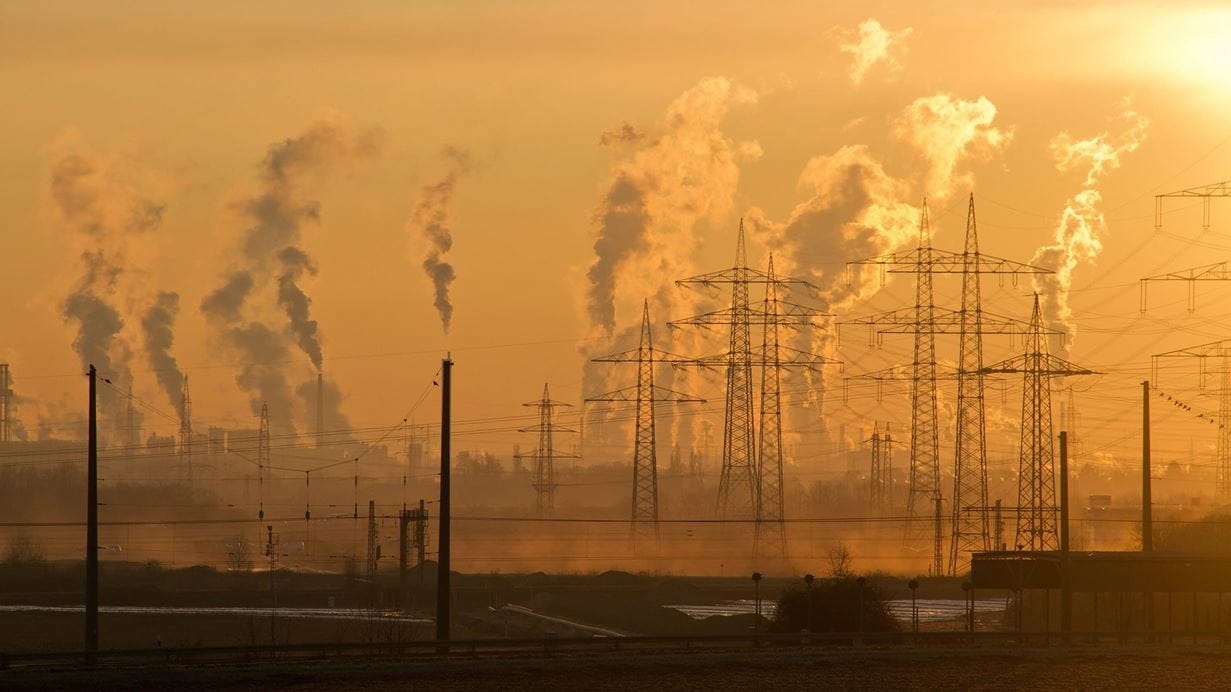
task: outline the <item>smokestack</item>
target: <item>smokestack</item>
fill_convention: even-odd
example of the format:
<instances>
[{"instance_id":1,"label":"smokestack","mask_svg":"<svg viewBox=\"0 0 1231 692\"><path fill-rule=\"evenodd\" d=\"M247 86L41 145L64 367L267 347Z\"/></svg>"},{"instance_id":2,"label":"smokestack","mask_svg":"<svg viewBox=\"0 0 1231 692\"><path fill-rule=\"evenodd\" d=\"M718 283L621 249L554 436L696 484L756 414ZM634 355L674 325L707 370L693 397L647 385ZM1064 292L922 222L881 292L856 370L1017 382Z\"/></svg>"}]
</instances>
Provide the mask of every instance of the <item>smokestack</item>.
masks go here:
<instances>
[{"instance_id":1,"label":"smokestack","mask_svg":"<svg viewBox=\"0 0 1231 692\"><path fill-rule=\"evenodd\" d=\"M9 442L11 439L11 390L9 376L9 365L6 363L0 363L0 442Z\"/></svg>"},{"instance_id":2,"label":"smokestack","mask_svg":"<svg viewBox=\"0 0 1231 692\"><path fill-rule=\"evenodd\" d=\"M324 399L324 394L323 373L318 373L317 385L316 416L316 446L319 448L323 446L323 440L325 428Z\"/></svg>"}]
</instances>

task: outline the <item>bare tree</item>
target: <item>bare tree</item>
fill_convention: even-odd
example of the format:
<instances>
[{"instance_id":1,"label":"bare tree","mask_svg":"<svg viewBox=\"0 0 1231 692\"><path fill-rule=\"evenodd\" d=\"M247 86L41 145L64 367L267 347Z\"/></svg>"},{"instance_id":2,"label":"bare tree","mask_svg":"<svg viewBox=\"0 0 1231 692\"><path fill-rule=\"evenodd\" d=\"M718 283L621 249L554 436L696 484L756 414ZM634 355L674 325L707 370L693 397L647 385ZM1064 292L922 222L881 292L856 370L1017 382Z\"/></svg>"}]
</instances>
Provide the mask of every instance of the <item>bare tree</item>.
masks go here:
<instances>
[{"instance_id":1,"label":"bare tree","mask_svg":"<svg viewBox=\"0 0 1231 692\"><path fill-rule=\"evenodd\" d=\"M12 537L9 542L4 554L3 564L15 567L28 567L44 563L46 559L43 544L35 539L31 534L23 532Z\"/></svg>"},{"instance_id":2,"label":"bare tree","mask_svg":"<svg viewBox=\"0 0 1231 692\"><path fill-rule=\"evenodd\" d=\"M852 575L852 555L850 549L843 543L839 542L835 547L829 549L827 556L830 568L830 576L837 578L844 578Z\"/></svg>"},{"instance_id":3,"label":"bare tree","mask_svg":"<svg viewBox=\"0 0 1231 692\"><path fill-rule=\"evenodd\" d=\"M242 535L238 535L233 537L225 543L227 550L227 563L230 568L235 571L250 571L253 565L251 557L251 547L244 539Z\"/></svg>"}]
</instances>

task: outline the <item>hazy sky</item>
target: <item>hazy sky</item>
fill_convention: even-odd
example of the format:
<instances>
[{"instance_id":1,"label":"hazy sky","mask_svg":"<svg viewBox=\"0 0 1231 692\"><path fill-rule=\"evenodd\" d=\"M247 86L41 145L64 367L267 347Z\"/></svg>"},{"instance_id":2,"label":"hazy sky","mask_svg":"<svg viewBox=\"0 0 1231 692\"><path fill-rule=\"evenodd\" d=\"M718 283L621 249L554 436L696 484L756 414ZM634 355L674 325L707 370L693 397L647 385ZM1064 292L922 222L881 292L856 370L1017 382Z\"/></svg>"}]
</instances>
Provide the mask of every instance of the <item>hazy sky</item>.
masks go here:
<instances>
[{"instance_id":1,"label":"hazy sky","mask_svg":"<svg viewBox=\"0 0 1231 692\"><path fill-rule=\"evenodd\" d=\"M354 426L392 425L420 395L446 349L454 350L460 419L513 415L550 380L557 399L581 397L582 347L604 350L603 325L593 315L595 245L622 180L636 188L650 221L613 270L612 318L617 332L635 322L642 298L670 289L671 274L727 267L740 215L759 221L748 252L759 264L767 238L798 249L791 270L826 280L864 248L840 243L845 222L872 225L866 208L827 227L789 222L841 191L831 176L843 155L878 164L883 202L916 206L929 194L937 246L958 248L968 192L977 194L983 252L1029 261L1054 239L1062 213L1085 190L1097 190L1101 248L1074 246L1071 359L1108 374L1076 384L1090 450L1133 452L1118 425L1148 370L1148 354L1222 338L1227 289L1201 286L1196 316L1186 315L1183 287L1157 286L1148 316L1139 316L1137 278L1223 259L1231 252L1231 204L1214 203L1214 228L1198 242L1200 212L1173 203L1162 234L1153 230L1153 193L1224 180L1231 165L1226 114L1231 106L1231 12L1211 3L825 3L311 2L293 2L0 2L0 221L0 356L12 364L26 428L76 415L85 388L65 300L86 281L81 250L104 248L121 275L88 279L124 322L110 348L118 362L127 350L137 395L166 412L175 410L147 360L140 320L160 291L180 295L171 353L191 379L197 424L253 425L248 394L235 379L247 356L199 306L238 269L257 277L243 322L265 324L287 357L254 376L281 375L292 389L315 375L278 297L288 260L247 246L258 200L275 200L298 219L293 244L312 259L293 281L310 300L327 374L343 392L342 409ZM451 333L444 335L424 262L432 219L451 234L452 246L436 255L453 266ZM905 337L887 337L885 351L868 353L863 333L852 332L838 349L849 375L898 362L910 349ZM826 404L833 422L907 421L904 408L866 396ZM1165 453L1213 444L1210 426L1164 411L1175 420L1161 443ZM894 278L883 292L840 305L842 317L910 304L911 284ZM987 310L1026 317L1030 282L1002 288L986 280ZM468 437L463 446L507 451L515 434ZM1218 402L1195 398L1194 377L1176 372L1170 386L1211 411ZM301 145L312 150L279 169L266 156ZM988 339L988 362L1013 353L1007 341ZM957 280L940 279L937 301L952 305ZM56 187L69 170L85 171L81 188ZM1003 416L1016 419L1018 389L1012 384ZM147 414L148 429L171 432L173 422ZM688 309L688 300L665 297L655 307ZM1007 437L992 446L1004 456L1015 443ZM1086 175L1102 155L1118 161ZM716 383L696 381L703 394L716 396ZM953 344L941 339L941 358L952 358ZM434 402L417 418L435 420Z\"/></svg>"}]
</instances>

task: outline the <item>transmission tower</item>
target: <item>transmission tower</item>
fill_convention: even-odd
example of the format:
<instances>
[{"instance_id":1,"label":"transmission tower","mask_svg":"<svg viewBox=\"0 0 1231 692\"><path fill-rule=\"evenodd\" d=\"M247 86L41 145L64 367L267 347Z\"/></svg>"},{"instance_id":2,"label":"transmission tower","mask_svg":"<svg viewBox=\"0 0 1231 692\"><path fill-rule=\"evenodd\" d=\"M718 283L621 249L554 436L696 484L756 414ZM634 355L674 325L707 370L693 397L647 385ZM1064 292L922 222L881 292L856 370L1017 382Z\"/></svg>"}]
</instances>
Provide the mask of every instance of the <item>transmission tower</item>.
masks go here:
<instances>
[{"instance_id":1,"label":"transmission tower","mask_svg":"<svg viewBox=\"0 0 1231 692\"><path fill-rule=\"evenodd\" d=\"M1187 310L1189 314L1195 313L1196 301L1196 283L1208 281L1231 281L1231 263L1223 262L1190 268L1143 278L1139 280L1140 288L1140 312L1145 315L1147 308L1147 292L1148 284L1152 282L1175 281L1183 281L1187 283Z\"/></svg>"},{"instance_id":2,"label":"transmission tower","mask_svg":"<svg viewBox=\"0 0 1231 692\"><path fill-rule=\"evenodd\" d=\"M885 503L885 484L884 467L882 455L882 441L878 423L874 423L874 430L871 437L864 441L870 445L871 457L869 475L869 508L875 511L883 511Z\"/></svg>"},{"instance_id":3,"label":"transmission tower","mask_svg":"<svg viewBox=\"0 0 1231 692\"><path fill-rule=\"evenodd\" d=\"M556 408L572 406L570 404L551 400L549 396L548 386L545 382L541 400L526 403L522 406L539 408L539 422L537 426L520 429L521 433L538 432L538 447L527 454L515 453L518 459L531 458L534 464L534 473L532 485L536 492L535 514L540 517L547 517L553 515L555 508L554 500L557 487L554 460L566 458L578 458L577 454L569 454L557 451L553 443L553 433L558 432L573 433L573 429L553 424L553 414Z\"/></svg>"},{"instance_id":4,"label":"transmission tower","mask_svg":"<svg viewBox=\"0 0 1231 692\"><path fill-rule=\"evenodd\" d=\"M809 286L805 281L780 276L775 273L771 255L766 273L743 267L745 284L757 283L765 285L765 301L731 307L671 322L671 327L694 326L731 326L734 334L737 324L751 333L753 325L763 329L761 346L738 355L737 364L733 367L731 351L680 364L734 369L761 367L760 443L750 469L738 464L724 464L719 491L718 516L732 516L732 497L741 498L743 493L732 496L732 490L746 484L750 486L751 517L754 521L754 556L785 557L786 543L783 492L783 457L781 423L781 374L784 368L804 368L815 370L824 365L840 364L820 356L781 345L780 328L801 329L819 327L815 319L831 316L816 309L781 300L779 290L793 286ZM737 261L743 258L742 227ZM724 458L738 459L738 454L727 455L724 449Z\"/></svg>"},{"instance_id":5,"label":"transmission tower","mask_svg":"<svg viewBox=\"0 0 1231 692\"><path fill-rule=\"evenodd\" d=\"M1091 370L1077 366L1048 352L1047 333L1044 329L1038 295L1035 294L1031 323L1032 329L1026 338L1023 354L982 369L982 373L1023 374L1023 398L1021 420L1021 446L1019 466L1018 515L1016 542L1019 547L1035 551L1058 549L1057 508L1055 492L1055 462L1050 378L1094 374Z\"/></svg>"},{"instance_id":6,"label":"transmission tower","mask_svg":"<svg viewBox=\"0 0 1231 692\"><path fill-rule=\"evenodd\" d=\"M1206 376L1209 371L1208 362L1211 358L1217 363L1219 380L1218 392L1219 408L1217 420L1215 501L1221 504L1231 503L1231 340L1221 340L1201 345L1158 354L1152 356L1152 381L1158 383L1158 361L1162 359L1185 358L1197 359L1199 366L1199 386L1204 392Z\"/></svg>"},{"instance_id":7,"label":"transmission tower","mask_svg":"<svg viewBox=\"0 0 1231 692\"><path fill-rule=\"evenodd\" d=\"M982 274L1010 275L1015 281L1018 275L1049 273L1045 269L979 252L974 196L969 198L964 250L960 253L936 249L931 246L926 200L921 210L918 248L855 262L849 265L878 265L882 272L916 274L916 306L844 323L869 325L874 344L886 333L911 333L914 337L914 362L906 368L898 367L857 377L861 379L887 380L904 379L911 381L912 423L910 481L907 506L909 539L921 539L928 523L934 523L935 501L941 497L937 400L937 379L957 379L958 393L955 437L954 490L951 500L951 529L948 574L957 574L960 555L990 546L990 529L986 514L987 498L986 443L984 380L982 373L982 338L984 334L1009 335L1030 333L1031 326L1019 320L988 313L982 309L980 278ZM933 274L960 274L962 278L962 302L959 310L944 309L933 304ZM959 338L958 367L953 370L940 366L936 360L935 334L957 334ZM933 545L933 574L945 573L943 543Z\"/></svg>"},{"instance_id":8,"label":"transmission tower","mask_svg":"<svg viewBox=\"0 0 1231 692\"><path fill-rule=\"evenodd\" d=\"M1211 199L1231 197L1231 180L1217 183L1155 195L1155 230L1162 229L1163 202L1164 198L1197 198L1202 200L1203 212L1203 229L1208 230L1210 226L1210 211Z\"/></svg>"},{"instance_id":9,"label":"transmission tower","mask_svg":"<svg viewBox=\"0 0 1231 692\"><path fill-rule=\"evenodd\" d=\"M180 410L179 445L178 449L179 463L179 481L191 483L193 476L192 446L191 399L189 389L188 375L184 375L181 393Z\"/></svg>"},{"instance_id":10,"label":"transmission tower","mask_svg":"<svg viewBox=\"0 0 1231 692\"><path fill-rule=\"evenodd\" d=\"M653 347L647 299L643 305L643 314L639 345L636 349L593 359L597 362L637 364L637 385L586 399L592 402L635 402L636 415L632 469L633 473L630 521L634 550L657 542L659 535L659 516L655 424L655 402L702 403L705 400L654 385L654 367L656 363L678 363L688 359Z\"/></svg>"},{"instance_id":11,"label":"transmission tower","mask_svg":"<svg viewBox=\"0 0 1231 692\"><path fill-rule=\"evenodd\" d=\"M13 395L10 376L9 364L0 362L0 443L11 441L13 437L12 408L12 401Z\"/></svg>"}]
</instances>

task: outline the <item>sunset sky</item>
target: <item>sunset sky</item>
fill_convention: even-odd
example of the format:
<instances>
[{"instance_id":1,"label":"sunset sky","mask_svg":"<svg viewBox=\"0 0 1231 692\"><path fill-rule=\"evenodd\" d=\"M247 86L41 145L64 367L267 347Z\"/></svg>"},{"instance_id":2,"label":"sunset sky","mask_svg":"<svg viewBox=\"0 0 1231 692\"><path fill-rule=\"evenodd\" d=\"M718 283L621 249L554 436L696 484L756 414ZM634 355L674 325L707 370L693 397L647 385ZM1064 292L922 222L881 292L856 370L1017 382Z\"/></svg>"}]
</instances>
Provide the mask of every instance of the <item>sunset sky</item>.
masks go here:
<instances>
[{"instance_id":1,"label":"sunset sky","mask_svg":"<svg viewBox=\"0 0 1231 692\"><path fill-rule=\"evenodd\" d=\"M65 316L66 300L85 283L82 250L102 250L119 275L90 280L124 323L108 353L131 371L136 395L163 411L175 411L146 354L141 319L161 291L180 296L171 354L190 377L197 425L253 426L252 396L235 378L249 357L200 306L239 269L256 279L241 321L265 324L286 356L260 369L297 387L317 373L276 296L291 267L317 321L325 374L342 392L341 411L356 428L396 424L429 384L446 350L454 353L457 419L518 415L548 380L556 399L581 400L585 356L628 346L613 337L636 323L647 296L659 325L701 305L671 281L730 265L739 218L747 219L750 259L762 266L768 244L779 249L782 265L824 287L822 299L841 319L913 304L913 285L903 277L849 298L841 276L843 262L913 244L914 211L927 196L937 246L960 251L968 193L975 193L982 251L1016 260L1071 255L1067 358L1105 374L1073 381L1089 461L1132 458L1139 442L1120 422L1134 415L1151 354L1225 338L1231 285L1203 284L1190 317L1183 285L1153 285L1148 314L1139 314L1138 278L1231 257L1231 201L1214 201L1212 229L1202 234L1200 208L1170 199L1162 231L1154 231L1154 194L1231 179L1231 11L1215 3L761 3L219 2L0 2L0 224L0 360L11 363L25 429L61 425L83 414L83 362L73 345L80 325ZM832 429L910 420L901 397L878 400L853 384L850 402L831 394L823 412ZM317 272L249 241L261 199L300 213L293 239ZM816 342L846 362L847 376L909 361L909 337L887 335L883 351L868 351L862 330L844 328L841 346ZM1163 407L1156 454L1210 453L1215 432L1194 414ZM1019 386L989 394L992 456L1015 457ZM424 228L452 234L434 257L453 266L451 330L445 333L423 261L433 249ZM987 311L1028 318L1031 281L1003 285L989 276L983 288ZM1196 394L1195 364L1165 370L1160 386L1206 412L1218 401ZM646 215L636 230L603 221L620 211L621 183L633 187ZM1066 207L1106 219L1082 237L1056 236ZM506 453L521 437L507 432L468 437L459 446ZM937 303L957 308L958 280L937 278ZM987 362L1010 356L1021 343L988 337ZM723 340L681 338L672 347L719 351ZM720 378L693 378L698 394L718 398ZM175 423L147 413L147 430L171 434ZM1065 308L1049 283L1045 298L1058 319ZM953 339L940 339L940 357L955 358ZM435 398L415 418L436 421ZM632 382L632 371L609 376L612 386Z\"/></svg>"}]
</instances>

